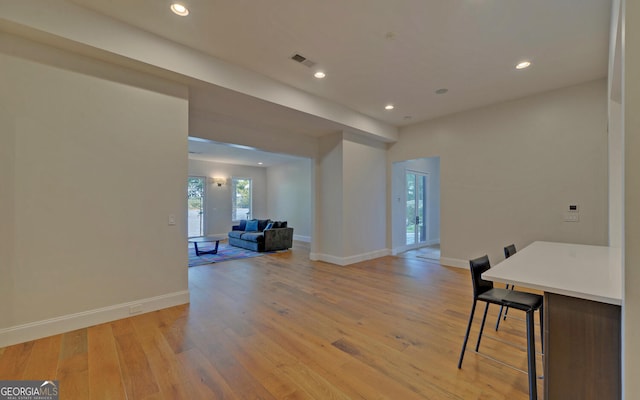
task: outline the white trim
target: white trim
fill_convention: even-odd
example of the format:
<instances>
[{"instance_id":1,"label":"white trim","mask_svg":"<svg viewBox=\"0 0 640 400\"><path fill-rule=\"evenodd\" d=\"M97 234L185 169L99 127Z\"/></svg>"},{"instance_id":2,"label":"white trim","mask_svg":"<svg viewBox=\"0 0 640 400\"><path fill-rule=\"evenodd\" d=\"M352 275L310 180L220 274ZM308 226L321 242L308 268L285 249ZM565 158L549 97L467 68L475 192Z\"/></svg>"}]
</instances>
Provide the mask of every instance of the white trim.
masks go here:
<instances>
[{"instance_id":1,"label":"white trim","mask_svg":"<svg viewBox=\"0 0 640 400\"><path fill-rule=\"evenodd\" d=\"M322 261L342 266L344 266L356 263L386 256L391 255L391 249L382 249L374 251L357 255L346 257L339 257L325 254L315 253L310 253L309 258L313 261Z\"/></svg>"},{"instance_id":2,"label":"white trim","mask_svg":"<svg viewBox=\"0 0 640 400\"><path fill-rule=\"evenodd\" d=\"M441 257L440 260L440 264L444 266L448 266L461 268L468 269L469 267L469 260L456 259L454 258Z\"/></svg>"},{"instance_id":3,"label":"white trim","mask_svg":"<svg viewBox=\"0 0 640 400\"><path fill-rule=\"evenodd\" d=\"M293 240L310 243L311 241L311 236L306 236L298 235L294 234L293 236Z\"/></svg>"},{"instance_id":4,"label":"white trim","mask_svg":"<svg viewBox=\"0 0 640 400\"><path fill-rule=\"evenodd\" d=\"M62 333L124 318L178 305L189 303L189 290L181 291L134 301L81 312L15 326L7 328L0 329L0 347L3 347ZM131 307L136 307L136 311L132 312Z\"/></svg>"}]
</instances>

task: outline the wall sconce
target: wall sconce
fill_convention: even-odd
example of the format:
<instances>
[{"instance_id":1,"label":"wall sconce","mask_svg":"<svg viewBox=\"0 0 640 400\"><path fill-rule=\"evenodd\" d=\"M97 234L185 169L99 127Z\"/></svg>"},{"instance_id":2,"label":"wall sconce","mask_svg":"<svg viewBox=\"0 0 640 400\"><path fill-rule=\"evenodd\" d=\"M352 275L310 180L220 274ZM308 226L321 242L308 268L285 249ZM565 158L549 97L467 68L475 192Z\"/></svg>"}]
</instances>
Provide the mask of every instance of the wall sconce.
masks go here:
<instances>
[{"instance_id":1,"label":"wall sconce","mask_svg":"<svg viewBox=\"0 0 640 400\"><path fill-rule=\"evenodd\" d=\"M217 185L219 187L223 186L226 182L226 178L216 177L212 178L211 179L211 183L213 183Z\"/></svg>"}]
</instances>

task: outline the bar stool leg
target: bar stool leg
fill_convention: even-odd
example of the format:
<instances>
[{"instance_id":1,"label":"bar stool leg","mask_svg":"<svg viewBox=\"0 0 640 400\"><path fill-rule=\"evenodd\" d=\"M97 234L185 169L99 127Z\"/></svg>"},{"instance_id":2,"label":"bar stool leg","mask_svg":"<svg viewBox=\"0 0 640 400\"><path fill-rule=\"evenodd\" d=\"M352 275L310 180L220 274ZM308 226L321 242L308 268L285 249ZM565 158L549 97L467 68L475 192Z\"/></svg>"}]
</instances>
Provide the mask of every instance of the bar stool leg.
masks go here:
<instances>
[{"instance_id":1,"label":"bar stool leg","mask_svg":"<svg viewBox=\"0 0 640 400\"><path fill-rule=\"evenodd\" d=\"M474 300L470 314L470 315L466 332L461 352L459 359L458 368L459 369L461 368L469 335L476 307L477 302L478 301Z\"/></svg>"},{"instance_id":2,"label":"bar stool leg","mask_svg":"<svg viewBox=\"0 0 640 400\"><path fill-rule=\"evenodd\" d=\"M506 307L503 318L506 322L508 311L509 311L509 307ZM515 289L515 285L513 284L512 283L510 288L508 283L506 286L506 288L509 290L513 290Z\"/></svg>"},{"instance_id":3,"label":"bar stool leg","mask_svg":"<svg viewBox=\"0 0 640 400\"><path fill-rule=\"evenodd\" d=\"M477 352L478 352L484 327L486 319L489 304L487 301L485 308L481 325L475 350Z\"/></svg>"},{"instance_id":4,"label":"bar stool leg","mask_svg":"<svg viewBox=\"0 0 640 400\"><path fill-rule=\"evenodd\" d=\"M495 330L496 331L498 331L499 326L502 316L504 308L504 306L500 306L500 309L498 317L496 321Z\"/></svg>"},{"instance_id":5,"label":"bar stool leg","mask_svg":"<svg viewBox=\"0 0 640 400\"><path fill-rule=\"evenodd\" d=\"M537 400L537 379L536 370L535 347L535 337L534 310L526 312L527 347L528 366L529 396L530 400Z\"/></svg>"}]
</instances>

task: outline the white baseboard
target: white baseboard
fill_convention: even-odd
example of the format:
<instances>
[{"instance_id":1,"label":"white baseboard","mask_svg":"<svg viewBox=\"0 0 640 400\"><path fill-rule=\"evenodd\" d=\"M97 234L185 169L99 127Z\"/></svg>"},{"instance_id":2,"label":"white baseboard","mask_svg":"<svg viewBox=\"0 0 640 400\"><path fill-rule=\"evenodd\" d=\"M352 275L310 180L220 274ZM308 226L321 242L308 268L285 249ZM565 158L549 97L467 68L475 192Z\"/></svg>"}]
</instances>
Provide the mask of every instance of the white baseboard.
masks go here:
<instances>
[{"instance_id":1,"label":"white baseboard","mask_svg":"<svg viewBox=\"0 0 640 400\"><path fill-rule=\"evenodd\" d=\"M41 338L91 326L161 309L183 304L189 303L189 290L158 296L81 312L6 328L0 329L0 347L7 346Z\"/></svg>"},{"instance_id":2,"label":"white baseboard","mask_svg":"<svg viewBox=\"0 0 640 400\"><path fill-rule=\"evenodd\" d=\"M311 238L310 236L306 236L298 235L294 234L293 236L293 240L310 243L311 242Z\"/></svg>"},{"instance_id":3,"label":"white baseboard","mask_svg":"<svg viewBox=\"0 0 640 400\"><path fill-rule=\"evenodd\" d=\"M309 258L314 261L322 261L338 265L343 266L381 257L386 256L391 254L390 249L383 249L357 255L346 257L339 257L325 254L317 253L310 253Z\"/></svg>"},{"instance_id":4,"label":"white baseboard","mask_svg":"<svg viewBox=\"0 0 640 400\"><path fill-rule=\"evenodd\" d=\"M440 264L445 266L449 266L467 269L469 268L469 260L456 259L454 258L441 257L440 260Z\"/></svg>"}]
</instances>

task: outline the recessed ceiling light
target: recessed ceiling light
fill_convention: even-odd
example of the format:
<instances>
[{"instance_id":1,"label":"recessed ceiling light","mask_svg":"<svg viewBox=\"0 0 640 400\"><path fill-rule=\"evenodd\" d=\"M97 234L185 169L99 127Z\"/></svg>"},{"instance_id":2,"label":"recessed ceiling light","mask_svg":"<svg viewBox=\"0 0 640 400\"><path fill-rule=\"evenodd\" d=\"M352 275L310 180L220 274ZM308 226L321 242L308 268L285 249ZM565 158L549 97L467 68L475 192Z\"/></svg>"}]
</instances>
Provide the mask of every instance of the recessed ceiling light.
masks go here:
<instances>
[{"instance_id":1,"label":"recessed ceiling light","mask_svg":"<svg viewBox=\"0 0 640 400\"><path fill-rule=\"evenodd\" d=\"M444 94L448 92L448 89L446 88L440 88L435 91L436 94Z\"/></svg>"},{"instance_id":2,"label":"recessed ceiling light","mask_svg":"<svg viewBox=\"0 0 640 400\"><path fill-rule=\"evenodd\" d=\"M394 109L394 105L392 104L387 104L384 108L387 110L392 110Z\"/></svg>"},{"instance_id":3,"label":"recessed ceiling light","mask_svg":"<svg viewBox=\"0 0 640 400\"><path fill-rule=\"evenodd\" d=\"M326 74L324 72L320 71L319 71L314 74L315 79L316 78L321 79L326 77Z\"/></svg>"},{"instance_id":4,"label":"recessed ceiling light","mask_svg":"<svg viewBox=\"0 0 640 400\"><path fill-rule=\"evenodd\" d=\"M522 61L516 65L516 69L523 69L528 68L531 64L531 62L529 61Z\"/></svg>"},{"instance_id":5,"label":"recessed ceiling light","mask_svg":"<svg viewBox=\"0 0 640 400\"><path fill-rule=\"evenodd\" d=\"M176 14L180 16L185 16L189 15L189 11L187 7L182 4L178 3L172 3L170 7L172 11Z\"/></svg>"},{"instance_id":6,"label":"recessed ceiling light","mask_svg":"<svg viewBox=\"0 0 640 400\"><path fill-rule=\"evenodd\" d=\"M263 165L263 162L258 162L258 165Z\"/></svg>"}]
</instances>

